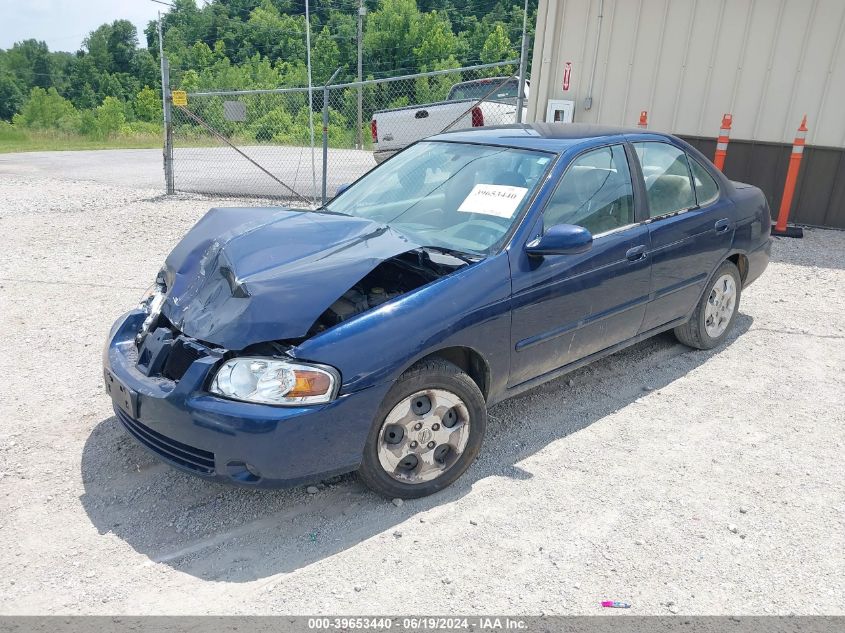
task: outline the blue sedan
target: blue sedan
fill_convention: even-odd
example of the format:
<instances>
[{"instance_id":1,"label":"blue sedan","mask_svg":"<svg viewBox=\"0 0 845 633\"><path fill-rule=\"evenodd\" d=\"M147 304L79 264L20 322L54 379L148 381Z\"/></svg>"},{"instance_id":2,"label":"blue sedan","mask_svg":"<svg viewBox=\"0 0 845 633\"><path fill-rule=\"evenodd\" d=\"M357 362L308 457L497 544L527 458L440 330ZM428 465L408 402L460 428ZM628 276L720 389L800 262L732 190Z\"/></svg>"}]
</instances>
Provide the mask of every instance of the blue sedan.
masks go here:
<instances>
[{"instance_id":1,"label":"blue sedan","mask_svg":"<svg viewBox=\"0 0 845 633\"><path fill-rule=\"evenodd\" d=\"M489 406L660 332L672 330L681 342L701 350L720 345L733 326L743 290L766 269L770 251L770 211L760 190L728 180L700 153L676 137L652 132L580 125L533 124L441 134L410 147L367 174L320 209L224 208L210 210L175 247L139 307L120 317L110 332L104 354L104 377L118 420L139 443L176 468L211 479L251 486L290 486L356 470L370 488L389 497L414 498L434 493L457 480L482 450Z\"/></svg>"}]
</instances>

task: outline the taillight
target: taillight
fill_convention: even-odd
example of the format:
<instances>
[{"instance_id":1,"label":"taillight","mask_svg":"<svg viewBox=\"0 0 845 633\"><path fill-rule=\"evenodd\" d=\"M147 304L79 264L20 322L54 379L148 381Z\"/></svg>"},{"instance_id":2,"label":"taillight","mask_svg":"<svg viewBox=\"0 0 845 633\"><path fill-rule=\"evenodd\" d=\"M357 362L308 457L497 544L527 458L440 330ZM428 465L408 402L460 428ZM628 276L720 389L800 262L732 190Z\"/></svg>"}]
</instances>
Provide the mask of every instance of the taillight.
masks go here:
<instances>
[{"instance_id":1,"label":"taillight","mask_svg":"<svg viewBox=\"0 0 845 633\"><path fill-rule=\"evenodd\" d=\"M378 128L376 119L371 119L371 134L373 143L378 143Z\"/></svg>"},{"instance_id":2,"label":"taillight","mask_svg":"<svg viewBox=\"0 0 845 633\"><path fill-rule=\"evenodd\" d=\"M471 121L472 127L484 127L484 116L482 111L480 107L477 106L472 108L471 113Z\"/></svg>"}]
</instances>

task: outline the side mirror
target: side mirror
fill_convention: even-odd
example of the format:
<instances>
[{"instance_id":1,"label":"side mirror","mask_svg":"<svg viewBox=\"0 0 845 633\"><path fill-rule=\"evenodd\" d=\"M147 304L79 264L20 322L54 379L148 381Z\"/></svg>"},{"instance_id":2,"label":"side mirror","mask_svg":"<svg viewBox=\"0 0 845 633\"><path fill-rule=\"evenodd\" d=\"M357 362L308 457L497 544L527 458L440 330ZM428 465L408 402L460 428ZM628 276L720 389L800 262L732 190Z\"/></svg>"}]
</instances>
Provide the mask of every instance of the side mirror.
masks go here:
<instances>
[{"instance_id":1,"label":"side mirror","mask_svg":"<svg viewBox=\"0 0 845 633\"><path fill-rule=\"evenodd\" d=\"M341 184L336 188L335 197L339 196L342 193L350 187L350 183L343 183L345 184Z\"/></svg>"},{"instance_id":2,"label":"side mirror","mask_svg":"<svg viewBox=\"0 0 845 633\"><path fill-rule=\"evenodd\" d=\"M551 227L540 237L526 244L525 251L531 257L542 257L548 255L575 254L585 252L591 248L593 239L592 234L586 229L577 225L562 224Z\"/></svg>"}]
</instances>

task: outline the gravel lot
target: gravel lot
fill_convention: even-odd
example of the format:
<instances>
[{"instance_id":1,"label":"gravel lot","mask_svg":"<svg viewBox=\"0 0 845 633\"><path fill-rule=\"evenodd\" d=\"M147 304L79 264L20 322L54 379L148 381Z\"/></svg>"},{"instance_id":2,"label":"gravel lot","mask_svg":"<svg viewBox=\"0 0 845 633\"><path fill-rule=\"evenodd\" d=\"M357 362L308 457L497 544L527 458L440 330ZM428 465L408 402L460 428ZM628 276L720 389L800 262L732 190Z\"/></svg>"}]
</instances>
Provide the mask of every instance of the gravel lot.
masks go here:
<instances>
[{"instance_id":1,"label":"gravel lot","mask_svg":"<svg viewBox=\"0 0 845 633\"><path fill-rule=\"evenodd\" d=\"M80 152L33 152L26 154L0 154L0 174L50 179L91 181L134 188L147 188L161 192L164 187L161 149L138 149L134 150L103 150ZM187 147L174 149L174 179L177 192L214 193L231 196L264 196L294 199L289 191L228 147ZM264 146L239 148L289 187L309 199L313 198L315 183L317 195L321 194L322 150L318 147L315 153L315 171L312 178L310 147ZM330 170L327 179L327 192L330 197L339 185L352 183L376 165L372 152L347 149L330 149L328 154Z\"/></svg>"},{"instance_id":2,"label":"gravel lot","mask_svg":"<svg viewBox=\"0 0 845 633\"><path fill-rule=\"evenodd\" d=\"M627 600L636 614L843 614L845 558L845 232L809 230L804 240L776 240L771 268L743 297L735 334L722 349L699 353L662 335L494 408L483 455L457 485L434 497L395 506L369 493L351 476L322 485L318 492L241 490L210 484L175 472L147 455L119 429L101 385L100 352L108 327L148 286L170 248L207 208L226 201L184 197L164 200L134 163L137 152L109 152L110 175L82 181L83 166L68 174L58 166L104 160L102 152L54 156L5 155L0 163L0 332L5 371L0 387L0 613L159 613L433 613L596 614L601 600ZM131 187L133 172L143 187Z\"/></svg>"}]
</instances>

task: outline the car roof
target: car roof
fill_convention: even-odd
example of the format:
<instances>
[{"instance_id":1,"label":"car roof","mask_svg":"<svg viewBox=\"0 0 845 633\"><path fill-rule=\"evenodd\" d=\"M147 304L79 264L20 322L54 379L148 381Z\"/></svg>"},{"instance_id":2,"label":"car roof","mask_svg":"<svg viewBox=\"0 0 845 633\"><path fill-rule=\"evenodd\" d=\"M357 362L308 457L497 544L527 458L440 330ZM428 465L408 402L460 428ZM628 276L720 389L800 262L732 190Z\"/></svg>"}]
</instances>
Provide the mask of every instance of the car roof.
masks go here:
<instances>
[{"instance_id":1,"label":"car roof","mask_svg":"<svg viewBox=\"0 0 845 633\"><path fill-rule=\"evenodd\" d=\"M638 128L630 128L582 123L527 123L458 130L432 136L425 140L474 143L558 152L592 141L617 137L621 139L624 135L633 134L641 135L645 133L654 136L666 138L669 136Z\"/></svg>"}]
</instances>

